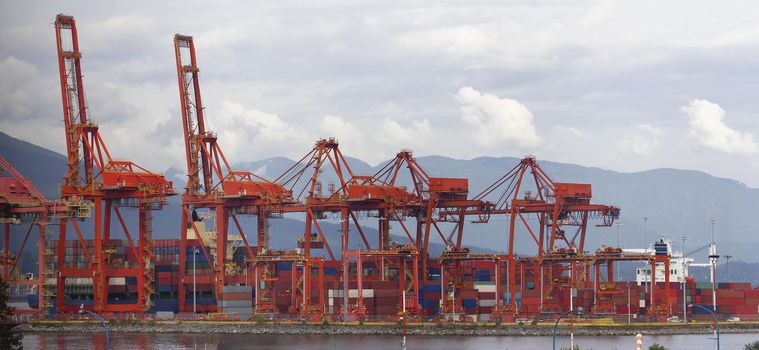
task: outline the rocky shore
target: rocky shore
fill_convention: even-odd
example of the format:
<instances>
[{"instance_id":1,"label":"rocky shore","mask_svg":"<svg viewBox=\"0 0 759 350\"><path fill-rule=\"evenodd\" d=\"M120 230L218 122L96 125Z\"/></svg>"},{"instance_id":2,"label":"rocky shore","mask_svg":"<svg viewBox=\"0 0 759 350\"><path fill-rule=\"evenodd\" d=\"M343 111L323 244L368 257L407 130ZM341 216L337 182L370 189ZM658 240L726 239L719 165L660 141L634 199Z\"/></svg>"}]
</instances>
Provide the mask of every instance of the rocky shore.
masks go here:
<instances>
[{"instance_id":1,"label":"rocky shore","mask_svg":"<svg viewBox=\"0 0 759 350\"><path fill-rule=\"evenodd\" d=\"M298 324L239 322L209 322L185 321L177 322L165 321L139 322L109 322L109 332L120 333L213 333L282 334L377 335L398 335L402 333L402 327L392 324ZM490 325L442 324L414 324L407 327L407 334L421 336L547 336L552 334L554 324L523 325L505 324L498 326ZM633 335L639 333L646 335L699 334L712 332L709 323L699 323L695 324L663 324L659 325L645 324L619 325L575 325L575 335L610 336ZM103 332L101 322L78 321L41 321L21 324L15 329L20 332L87 333ZM720 332L725 333L759 333L759 323L731 323L720 325ZM563 325L559 327L560 334L568 334L568 327Z\"/></svg>"}]
</instances>

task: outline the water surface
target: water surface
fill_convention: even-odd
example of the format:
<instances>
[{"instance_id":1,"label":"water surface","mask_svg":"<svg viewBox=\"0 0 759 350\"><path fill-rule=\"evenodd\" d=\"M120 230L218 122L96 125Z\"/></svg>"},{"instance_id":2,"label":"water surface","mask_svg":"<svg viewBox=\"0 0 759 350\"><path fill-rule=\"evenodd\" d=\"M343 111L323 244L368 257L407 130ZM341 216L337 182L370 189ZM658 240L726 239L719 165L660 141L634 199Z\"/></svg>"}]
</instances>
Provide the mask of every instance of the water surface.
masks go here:
<instances>
[{"instance_id":1,"label":"water surface","mask_svg":"<svg viewBox=\"0 0 759 350\"><path fill-rule=\"evenodd\" d=\"M110 335L110 349L293 349L321 350L334 349L363 350L400 349L401 338L396 336L346 335L267 335L245 334L128 334L121 333ZM552 337L533 337L491 336L469 337L458 336L452 337L410 336L407 341L407 350L445 350L474 349L479 350L552 349ZM101 349L105 347L105 336L101 334L68 334L34 333L24 335L23 346L27 349ZM713 349L713 340L707 335L645 336L644 349L655 342L664 345L670 350ZM574 341L584 349L635 349L635 337L599 336L577 336ZM745 344L759 340L759 333L751 334L721 334L721 349L742 349ZM557 348L570 346L568 337L557 338Z\"/></svg>"}]
</instances>

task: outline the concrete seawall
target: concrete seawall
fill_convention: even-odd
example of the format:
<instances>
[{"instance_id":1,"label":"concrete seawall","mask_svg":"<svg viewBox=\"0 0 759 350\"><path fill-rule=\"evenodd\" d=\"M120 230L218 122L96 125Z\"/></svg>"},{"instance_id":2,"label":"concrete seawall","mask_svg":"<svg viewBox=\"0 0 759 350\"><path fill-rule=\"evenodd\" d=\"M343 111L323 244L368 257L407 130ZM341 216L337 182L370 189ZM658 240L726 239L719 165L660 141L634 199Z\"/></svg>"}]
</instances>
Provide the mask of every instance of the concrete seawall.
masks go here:
<instances>
[{"instance_id":1,"label":"concrete seawall","mask_svg":"<svg viewBox=\"0 0 759 350\"><path fill-rule=\"evenodd\" d=\"M317 324L283 323L230 322L196 321L154 321L148 322L142 321L126 322L109 322L109 332L122 333L211 333L284 334L360 335L400 335L403 328L393 323L371 324ZM554 324L524 325L508 324L494 325L437 324L410 324L407 329L408 335L433 336L548 336L552 334ZM616 325L574 325L575 335L612 336L633 335L639 333L646 335L701 334L712 333L711 323L691 323L687 324L648 324ZM101 323L86 321L39 321L20 325L15 329L20 332L87 333L98 333L103 331ZM725 333L759 333L759 323L730 323L720 325L720 332ZM559 334L569 334L568 326L563 324L559 328Z\"/></svg>"}]
</instances>

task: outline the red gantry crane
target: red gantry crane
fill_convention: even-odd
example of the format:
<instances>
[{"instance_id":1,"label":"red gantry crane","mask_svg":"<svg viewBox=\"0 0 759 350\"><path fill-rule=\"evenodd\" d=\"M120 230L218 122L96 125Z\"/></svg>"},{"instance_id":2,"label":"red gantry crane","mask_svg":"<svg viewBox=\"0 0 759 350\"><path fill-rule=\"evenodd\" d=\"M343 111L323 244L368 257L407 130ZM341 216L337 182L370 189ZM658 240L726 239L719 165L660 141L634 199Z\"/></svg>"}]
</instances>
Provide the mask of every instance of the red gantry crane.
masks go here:
<instances>
[{"instance_id":1,"label":"red gantry crane","mask_svg":"<svg viewBox=\"0 0 759 350\"><path fill-rule=\"evenodd\" d=\"M303 238L299 243L305 256L311 257L312 249L325 247L331 260L335 260L335 256L318 221L329 217L339 218L341 244L342 298L335 311L342 310L343 319L362 318L367 314L362 302L363 294L362 285L364 281L362 262L369 258L379 270L379 281L394 283L390 278L389 269L397 271L396 277L399 287L407 292L398 291L399 308L404 304L404 294L406 310L411 313L418 313L418 257L417 244L402 221L418 206L419 199L404 187L396 186L378 177L354 174L340 148L335 138L317 140L312 150L287 170L276 180L291 189L301 202L301 206L292 207L288 210L306 213L306 225ZM378 230L377 245L373 248L362 227L359 217L377 218ZM394 246L390 241L390 222L399 222L411 244ZM362 241L364 249L350 249L351 220ZM357 288L352 289L347 288L351 285L350 266L351 258L355 259ZM328 173L338 182L328 184L328 194L323 193L323 180ZM355 304L349 304L349 299L355 299Z\"/></svg>"},{"instance_id":2,"label":"red gantry crane","mask_svg":"<svg viewBox=\"0 0 759 350\"><path fill-rule=\"evenodd\" d=\"M52 291L48 288L55 279L55 271L48 271L48 265L54 265L48 258L53 254L46 246L47 237L53 235L48 231L47 226L57 219L83 219L89 217L91 204L77 199L73 199L65 201L48 201L27 178L23 177L6 159L0 156L0 223L4 225L3 240L3 248L0 254L0 271L3 279L7 281L10 288L22 288L26 286L29 293L37 292L37 308L25 309L15 309L13 313L43 313L53 305L48 299ZM38 276L18 276L18 264L26 246L31 233L35 226L38 228ZM17 251L11 251L11 225L29 225Z\"/></svg>"},{"instance_id":3,"label":"red gantry crane","mask_svg":"<svg viewBox=\"0 0 759 350\"><path fill-rule=\"evenodd\" d=\"M214 285L214 293L217 300L223 300L225 278L239 276L240 265L232 262L227 255L228 249L228 222L231 218L245 245L248 259L254 259L257 253L251 248L237 216L251 214L257 216L257 252L262 253L267 251L268 233L268 217L281 215L284 206L291 203L292 194L282 186L249 172L234 170L222 151L215 133L207 129L205 111L202 103L195 46L191 36L177 34L174 38L174 43L182 118L182 127L185 145L188 181L182 199L182 209L179 272L179 311L186 311L186 293L192 293L187 275L188 233L198 241L194 247L199 247L208 262L214 262L212 279L202 276L198 283ZM208 233L197 213L198 209L207 210L215 221L215 233ZM208 250L208 246L215 246L216 254Z\"/></svg>"},{"instance_id":4,"label":"red gantry crane","mask_svg":"<svg viewBox=\"0 0 759 350\"><path fill-rule=\"evenodd\" d=\"M152 306L151 300L153 273L151 265L151 229L152 212L162 209L167 197L175 194L171 182L166 180L163 175L151 172L130 161L114 160L109 152L96 124L90 117L85 94L77 29L74 17L59 14L55 21L55 29L62 98L68 168L61 189L61 199L66 200L84 199L94 205L94 218L91 223L93 239L91 246L85 240L85 235L91 233L82 230L76 220L63 218L60 223L57 257L58 261L57 306L58 312L68 312L78 310L80 305L67 305L63 299L67 277L92 278L93 308L96 312L143 312ZM137 299L132 303L112 303L109 299L109 285L113 279L136 280ZM85 266L73 265L67 260L66 239L68 225L73 227L86 258ZM114 254L119 252L112 237L112 220L114 213L120 228L128 241L128 249L122 254ZM121 209L136 209L137 243L133 239L134 226L130 226Z\"/></svg>"},{"instance_id":5,"label":"red gantry crane","mask_svg":"<svg viewBox=\"0 0 759 350\"><path fill-rule=\"evenodd\" d=\"M472 199L487 204L477 207L471 207L458 212L445 211L442 216L459 215L477 215L480 222L487 222L491 215L507 215L509 219L507 253L501 260L506 262L505 274L501 272L502 264L498 262L496 272L497 276L506 276L508 306L502 306L500 277L496 280L498 300L495 315L516 315L519 311L517 307L517 276L525 276L525 269L541 292L540 312L560 312L558 297L561 289L590 284L590 268L595 259L584 251L588 219L595 217L601 219L600 226L609 227L619 215L619 209L613 206L590 203L591 184L559 183L553 181L537 163L534 157L528 156L520 161L517 165ZM535 247L535 254L518 260L515 249L515 239L518 231L526 231ZM521 291L524 290L525 278L521 277ZM533 216L535 220L529 220L527 216ZM495 195L494 201L487 200Z\"/></svg>"}]
</instances>

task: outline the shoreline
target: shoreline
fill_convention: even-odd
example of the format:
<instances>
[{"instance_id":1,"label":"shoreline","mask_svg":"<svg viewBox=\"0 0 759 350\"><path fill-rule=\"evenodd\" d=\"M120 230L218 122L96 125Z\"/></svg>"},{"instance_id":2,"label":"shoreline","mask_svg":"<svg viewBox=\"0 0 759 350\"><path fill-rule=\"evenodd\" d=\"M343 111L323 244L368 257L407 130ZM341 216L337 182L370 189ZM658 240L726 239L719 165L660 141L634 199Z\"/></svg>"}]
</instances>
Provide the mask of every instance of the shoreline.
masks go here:
<instances>
[{"instance_id":1,"label":"shoreline","mask_svg":"<svg viewBox=\"0 0 759 350\"><path fill-rule=\"evenodd\" d=\"M233 334L301 334L326 335L370 335L401 336L403 327L392 323L374 323L360 324L356 323L332 324L274 323L204 321L155 321L151 322L135 321L133 322L111 322L108 326L110 333L188 333ZM497 326L493 324L453 324L415 323L407 326L407 335L412 336L551 336L553 331L553 324L526 325L504 324ZM627 336L639 333L646 335L703 334L712 333L711 323L674 324L588 325L574 324L574 334L581 336ZM18 325L15 330L21 333L103 333L102 324L98 321L38 321ZM759 333L759 322L739 323L720 324L720 334L739 333ZM569 326L562 323L556 334L569 334Z\"/></svg>"}]
</instances>

